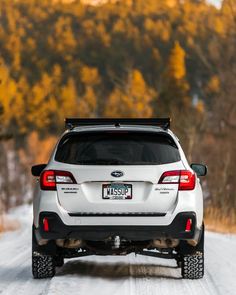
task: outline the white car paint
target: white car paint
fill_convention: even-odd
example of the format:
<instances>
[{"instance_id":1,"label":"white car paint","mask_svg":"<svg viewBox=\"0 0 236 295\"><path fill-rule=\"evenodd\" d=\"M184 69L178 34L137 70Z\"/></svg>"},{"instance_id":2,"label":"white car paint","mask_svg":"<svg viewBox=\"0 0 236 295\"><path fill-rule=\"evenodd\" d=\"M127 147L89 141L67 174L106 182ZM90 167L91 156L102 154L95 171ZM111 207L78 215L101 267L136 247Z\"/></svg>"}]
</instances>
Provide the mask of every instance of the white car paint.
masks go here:
<instances>
[{"instance_id":1,"label":"white car paint","mask_svg":"<svg viewBox=\"0 0 236 295\"><path fill-rule=\"evenodd\" d=\"M180 155L181 161L173 163L161 165L105 165L74 165L62 163L55 161L55 155L57 150L56 146L47 166L46 170L57 170L70 171L76 179L77 184L63 184L57 185L57 191L45 191L41 190L38 183L38 192L34 202L34 224L36 228L39 226L39 216L40 212L48 211L57 213L65 225L168 225L172 222L176 215L181 212L195 212L197 219L197 227L200 228L203 220L203 199L201 187L199 179L197 179L195 188L190 191L178 191L178 184L157 184L163 172L174 170L181 170L185 169L194 172L189 165L183 151L177 138L170 130L164 130L158 127L142 126L121 126L118 130L129 131L145 131L157 133L166 133L172 137L178 148ZM102 184L111 182L121 182L133 185L133 200L106 200L102 199ZM167 215L160 217L124 217L114 216L104 217L100 216L92 217L72 217L67 214L75 212L104 213L150 213L154 212L163 213ZM70 131L66 131L63 136L69 132L73 133L77 133L85 131L115 131L117 127L104 125L105 126L97 126L77 127ZM115 170L121 170L125 175L115 180L110 174ZM69 194L69 189L74 191Z\"/></svg>"}]
</instances>

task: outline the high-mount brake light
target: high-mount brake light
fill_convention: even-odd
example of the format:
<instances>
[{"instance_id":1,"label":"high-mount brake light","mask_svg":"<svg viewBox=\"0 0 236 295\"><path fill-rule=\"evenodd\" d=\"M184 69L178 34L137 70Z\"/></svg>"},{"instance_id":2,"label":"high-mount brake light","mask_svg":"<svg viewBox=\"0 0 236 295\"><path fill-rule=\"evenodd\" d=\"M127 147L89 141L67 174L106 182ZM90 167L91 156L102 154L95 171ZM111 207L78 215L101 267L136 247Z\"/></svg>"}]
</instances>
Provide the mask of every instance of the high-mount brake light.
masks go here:
<instances>
[{"instance_id":1,"label":"high-mount brake light","mask_svg":"<svg viewBox=\"0 0 236 295\"><path fill-rule=\"evenodd\" d=\"M158 183L161 184L176 184L180 185L178 187L179 190L192 190L195 188L196 178L195 174L188 170L175 170L171 171L168 171L163 173Z\"/></svg>"},{"instance_id":2,"label":"high-mount brake light","mask_svg":"<svg viewBox=\"0 0 236 295\"><path fill-rule=\"evenodd\" d=\"M55 191L56 189L56 185L59 184L76 184L76 181L74 177L71 173L66 171L50 170L47 170L43 171L40 177L40 186L42 190L50 190Z\"/></svg>"}]
</instances>

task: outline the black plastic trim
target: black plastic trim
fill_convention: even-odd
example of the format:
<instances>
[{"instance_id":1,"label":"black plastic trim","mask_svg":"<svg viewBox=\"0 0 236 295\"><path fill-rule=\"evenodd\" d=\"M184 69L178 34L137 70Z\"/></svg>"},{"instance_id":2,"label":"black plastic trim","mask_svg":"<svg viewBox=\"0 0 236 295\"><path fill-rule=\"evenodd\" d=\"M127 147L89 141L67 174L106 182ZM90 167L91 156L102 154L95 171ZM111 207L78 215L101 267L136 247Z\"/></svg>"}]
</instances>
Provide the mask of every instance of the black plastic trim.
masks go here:
<instances>
[{"instance_id":1,"label":"black plastic trim","mask_svg":"<svg viewBox=\"0 0 236 295\"><path fill-rule=\"evenodd\" d=\"M166 129L170 128L170 124L171 120L170 118L88 118L90 119L84 118L66 118L65 121L65 127L68 129L73 129L74 127L81 126L102 125L114 125L117 127L124 124L127 125L146 125L157 126L161 127L166 130Z\"/></svg>"},{"instance_id":2,"label":"black plastic trim","mask_svg":"<svg viewBox=\"0 0 236 295\"><path fill-rule=\"evenodd\" d=\"M163 217L167 214L165 213L146 213L142 212L138 213L134 212L122 213L81 213L77 212L79 213L68 213L69 216L74 217Z\"/></svg>"},{"instance_id":3,"label":"black plastic trim","mask_svg":"<svg viewBox=\"0 0 236 295\"><path fill-rule=\"evenodd\" d=\"M178 214L175 218L170 225L164 226L151 226L147 225L143 226L138 225L126 226L116 226L96 225L90 226L80 225L68 226L70 225L65 225L57 214L53 212L41 212L39 218L39 229L40 236L44 239L52 240L55 239L64 239L73 238L78 239L98 241L104 240L112 236L119 236L127 240L140 241L162 238L183 239L181 240L193 239L199 234L199 230L196 226L196 214L193 212L183 212ZM185 232L185 228L186 222L188 218L192 218L192 230L188 232ZM49 232L45 232L43 229L43 220L45 217L48 218L49 226Z\"/></svg>"}]
</instances>

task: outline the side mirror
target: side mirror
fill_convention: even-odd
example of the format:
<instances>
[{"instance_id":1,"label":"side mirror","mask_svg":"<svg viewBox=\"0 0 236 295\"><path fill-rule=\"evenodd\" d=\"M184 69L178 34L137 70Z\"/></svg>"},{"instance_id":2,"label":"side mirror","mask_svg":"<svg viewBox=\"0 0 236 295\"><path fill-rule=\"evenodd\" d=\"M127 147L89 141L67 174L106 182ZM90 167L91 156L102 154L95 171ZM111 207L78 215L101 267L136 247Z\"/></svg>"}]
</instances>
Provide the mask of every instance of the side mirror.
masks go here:
<instances>
[{"instance_id":1,"label":"side mirror","mask_svg":"<svg viewBox=\"0 0 236 295\"><path fill-rule=\"evenodd\" d=\"M202 164L196 164L194 163L189 166L196 172L197 176L205 176L207 173L207 166Z\"/></svg>"},{"instance_id":2,"label":"side mirror","mask_svg":"<svg viewBox=\"0 0 236 295\"><path fill-rule=\"evenodd\" d=\"M47 164L42 164L38 165L32 166L31 171L32 175L36 177L39 177L43 170L46 168Z\"/></svg>"}]
</instances>

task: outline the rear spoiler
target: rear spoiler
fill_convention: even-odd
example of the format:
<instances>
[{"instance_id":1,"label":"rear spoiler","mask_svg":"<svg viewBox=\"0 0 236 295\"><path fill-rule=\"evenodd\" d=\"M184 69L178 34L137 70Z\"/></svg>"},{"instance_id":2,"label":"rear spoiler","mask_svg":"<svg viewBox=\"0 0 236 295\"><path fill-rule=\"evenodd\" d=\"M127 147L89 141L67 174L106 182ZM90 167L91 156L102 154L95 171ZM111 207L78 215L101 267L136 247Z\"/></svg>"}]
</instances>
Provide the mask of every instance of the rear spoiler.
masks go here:
<instances>
[{"instance_id":1,"label":"rear spoiler","mask_svg":"<svg viewBox=\"0 0 236 295\"><path fill-rule=\"evenodd\" d=\"M65 125L66 129L72 129L76 127L82 126L103 125L113 125L117 127L118 127L122 125L144 125L151 126L160 127L166 130L166 129L170 128L170 125L171 119L169 118L138 118L88 118L90 119L85 118L66 118L65 121Z\"/></svg>"}]
</instances>

